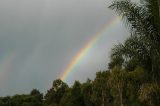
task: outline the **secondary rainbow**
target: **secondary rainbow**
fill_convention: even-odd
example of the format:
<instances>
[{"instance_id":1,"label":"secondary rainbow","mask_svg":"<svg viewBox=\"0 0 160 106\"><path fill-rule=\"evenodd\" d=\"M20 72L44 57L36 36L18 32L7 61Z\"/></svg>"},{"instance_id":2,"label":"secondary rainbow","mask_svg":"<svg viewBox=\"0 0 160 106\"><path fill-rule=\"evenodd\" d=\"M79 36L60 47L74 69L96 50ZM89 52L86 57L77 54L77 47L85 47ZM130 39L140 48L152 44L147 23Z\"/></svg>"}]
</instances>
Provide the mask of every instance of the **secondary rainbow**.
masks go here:
<instances>
[{"instance_id":1,"label":"secondary rainbow","mask_svg":"<svg viewBox=\"0 0 160 106\"><path fill-rule=\"evenodd\" d=\"M11 70L12 66L12 62L13 64L15 57L16 59L16 52L12 50L4 51L6 50L2 51L2 49L0 52L5 52L3 53L5 54L1 53L2 57L1 55L0 68L0 85L2 82L6 82L4 81L9 77L7 76Z\"/></svg>"},{"instance_id":2,"label":"secondary rainbow","mask_svg":"<svg viewBox=\"0 0 160 106\"><path fill-rule=\"evenodd\" d=\"M67 66L66 66L60 76L60 78L62 81L66 81L71 72L74 71L75 66L84 58L82 57L85 57L89 51L96 43L104 34L106 32L113 28L114 26L120 22L120 17L114 17L113 19L108 22L110 23L107 23L105 27L98 32L84 45L71 60Z\"/></svg>"}]
</instances>

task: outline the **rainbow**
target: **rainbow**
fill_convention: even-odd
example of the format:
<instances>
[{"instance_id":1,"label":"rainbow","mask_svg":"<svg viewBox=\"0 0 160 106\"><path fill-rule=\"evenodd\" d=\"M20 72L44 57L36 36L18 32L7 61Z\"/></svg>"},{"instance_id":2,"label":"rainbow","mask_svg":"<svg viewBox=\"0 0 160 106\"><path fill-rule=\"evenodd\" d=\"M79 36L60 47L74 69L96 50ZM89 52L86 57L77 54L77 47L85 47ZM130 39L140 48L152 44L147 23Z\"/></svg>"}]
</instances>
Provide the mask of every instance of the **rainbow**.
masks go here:
<instances>
[{"instance_id":1,"label":"rainbow","mask_svg":"<svg viewBox=\"0 0 160 106\"><path fill-rule=\"evenodd\" d=\"M0 83L4 82L4 81L7 77L8 74L11 69L12 65L13 62L16 57L16 52L12 50L13 51L9 50L11 51L4 51L4 53L2 56L0 63ZM3 51L0 51L1 52L3 52Z\"/></svg>"},{"instance_id":2,"label":"rainbow","mask_svg":"<svg viewBox=\"0 0 160 106\"><path fill-rule=\"evenodd\" d=\"M98 32L85 44L84 45L71 60L69 63L64 69L60 75L60 77L59 77L62 81L66 81L71 72L73 71L75 67L85 56L89 51L96 43L103 35L105 35L104 33L108 31L114 27L114 26L120 22L120 17L114 17L113 19L108 22L110 23L107 23L105 27Z\"/></svg>"}]
</instances>

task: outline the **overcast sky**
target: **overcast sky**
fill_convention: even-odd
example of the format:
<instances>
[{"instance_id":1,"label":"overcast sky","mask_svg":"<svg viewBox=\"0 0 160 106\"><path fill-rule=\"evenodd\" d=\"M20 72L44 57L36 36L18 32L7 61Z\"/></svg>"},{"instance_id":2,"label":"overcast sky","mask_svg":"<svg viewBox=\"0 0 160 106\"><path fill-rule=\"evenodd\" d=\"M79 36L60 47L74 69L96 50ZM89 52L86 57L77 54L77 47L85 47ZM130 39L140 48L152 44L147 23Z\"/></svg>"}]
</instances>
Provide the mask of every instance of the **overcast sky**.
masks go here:
<instances>
[{"instance_id":1,"label":"overcast sky","mask_svg":"<svg viewBox=\"0 0 160 106\"><path fill-rule=\"evenodd\" d=\"M112 0L44 0L0 0L0 96L12 95L18 93L29 93L33 88L37 88L42 92L46 92L51 86L53 80L57 79L63 70L76 54L84 45L86 41L92 38L98 32L106 26L109 21L116 17L115 13L108 8ZM83 83L88 78L94 79L96 71L107 69L107 64L109 60L110 51L113 46L119 42L121 42L129 35L126 29L122 24L123 23L119 23L114 25L110 30L106 31L104 36L98 40L94 46L88 53L86 57L73 69L75 70L68 79L68 84L73 84L74 80L79 80Z\"/></svg>"}]
</instances>

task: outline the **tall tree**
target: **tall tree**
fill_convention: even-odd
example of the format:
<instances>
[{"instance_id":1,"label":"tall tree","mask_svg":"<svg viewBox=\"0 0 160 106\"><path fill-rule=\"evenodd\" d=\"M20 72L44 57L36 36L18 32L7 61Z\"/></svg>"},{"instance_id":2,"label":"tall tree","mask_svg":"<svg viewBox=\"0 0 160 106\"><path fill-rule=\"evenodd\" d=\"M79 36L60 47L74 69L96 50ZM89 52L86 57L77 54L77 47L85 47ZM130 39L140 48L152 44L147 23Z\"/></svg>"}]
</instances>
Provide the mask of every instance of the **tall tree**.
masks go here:
<instances>
[{"instance_id":1,"label":"tall tree","mask_svg":"<svg viewBox=\"0 0 160 106\"><path fill-rule=\"evenodd\" d=\"M49 90L48 91L46 95L45 96L45 104L52 106L58 106L58 105L60 102L64 94L68 88L68 85L59 79L58 79L54 81L53 80L53 84L51 89Z\"/></svg>"},{"instance_id":2,"label":"tall tree","mask_svg":"<svg viewBox=\"0 0 160 106\"><path fill-rule=\"evenodd\" d=\"M71 91L71 95L73 99L73 101L72 101L74 105L72 106L80 106L84 105L83 96L82 97L81 83L79 81L75 81L74 85L73 86Z\"/></svg>"},{"instance_id":3,"label":"tall tree","mask_svg":"<svg viewBox=\"0 0 160 106\"><path fill-rule=\"evenodd\" d=\"M86 106L95 106L92 100L93 90L93 80L92 82L89 78L85 83L82 84L81 89L82 87L82 92L84 104Z\"/></svg>"},{"instance_id":4,"label":"tall tree","mask_svg":"<svg viewBox=\"0 0 160 106\"><path fill-rule=\"evenodd\" d=\"M115 67L113 68L109 77L108 83L111 88L111 89L115 90L115 91L117 95L114 96L119 98L115 98L117 101L119 105L120 103L120 106L124 106L123 99L123 93L125 89L124 89L126 84L127 78L125 77L127 77L126 73L122 68L117 66L118 67Z\"/></svg>"},{"instance_id":5,"label":"tall tree","mask_svg":"<svg viewBox=\"0 0 160 106\"><path fill-rule=\"evenodd\" d=\"M110 8L115 10L124 20L128 26L131 32L132 37L133 36L136 36L139 42L143 42L143 46L144 44L145 46L144 52L147 50L148 52L145 53L143 53L149 56L149 60L143 62L146 64L145 62L149 62L149 64L150 70L149 68L150 73L148 73L152 76L152 80L156 81L160 83L160 65L159 67L160 59L160 46L159 48L160 42L160 14L159 16L160 11L159 0L141 0L141 2L140 4L132 3L131 0L121 0L117 1L118 0L114 1L110 7ZM136 49L137 51L137 56L142 54L142 51L138 49ZM130 48L131 48L136 47L136 44L134 42ZM126 53L127 54L132 54L136 52L132 52L128 53L129 51L124 52ZM143 57L145 55L142 55L142 59ZM148 68L145 67L147 71ZM124 51L124 49L122 50Z\"/></svg>"},{"instance_id":6,"label":"tall tree","mask_svg":"<svg viewBox=\"0 0 160 106\"><path fill-rule=\"evenodd\" d=\"M94 81L93 82L93 92L92 99L95 105L98 106L104 106L111 105L112 97L110 93L110 91L109 87L107 83L109 78L110 72L108 71L104 71L102 72L98 72L96 73L96 77Z\"/></svg>"},{"instance_id":7,"label":"tall tree","mask_svg":"<svg viewBox=\"0 0 160 106\"><path fill-rule=\"evenodd\" d=\"M36 105L41 106L43 105L43 96L42 92L41 94L39 90L35 89L33 89L30 93L30 95L29 95L32 99L31 100L33 101L31 101L34 106L38 106Z\"/></svg>"}]
</instances>

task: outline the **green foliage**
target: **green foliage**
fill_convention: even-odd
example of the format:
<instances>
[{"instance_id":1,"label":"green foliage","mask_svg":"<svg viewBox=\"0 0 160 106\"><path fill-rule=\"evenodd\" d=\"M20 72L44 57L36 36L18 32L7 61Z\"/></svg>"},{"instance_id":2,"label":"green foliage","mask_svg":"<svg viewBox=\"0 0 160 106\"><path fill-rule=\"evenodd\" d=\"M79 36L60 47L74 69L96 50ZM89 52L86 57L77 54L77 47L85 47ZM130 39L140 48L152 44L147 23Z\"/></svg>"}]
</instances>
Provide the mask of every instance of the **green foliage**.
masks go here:
<instances>
[{"instance_id":1,"label":"green foliage","mask_svg":"<svg viewBox=\"0 0 160 106\"><path fill-rule=\"evenodd\" d=\"M157 86L156 88L159 88L160 80L160 66L159 68L160 60L160 49L158 45L160 44L160 1L158 0L141 0L141 4L132 3L131 0L115 0L110 7L112 9L116 11L122 18L125 22L126 24L129 28L132 36L127 39L123 44L119 44L115 46L112 50L111 58L111 62L109 64L113 63L116 59L122 58L123 62L122 64L121 62L121 67L127 71L127 77L128 81L126 82L127 84L125 88L127 88L125 96L126 96L130 99L126 101L133 103L134 102L139 103L135 105L143 105L156 106L158 105L159 97L158 89L155 89L155 82ZM114 65L118 67L119 63ZM118 80L114 82L118 83ZM153 97L157 97L157 99L155 98ZM114 67L111 68L114 69ZM135 99L138 98L140 99Z\"/></svg>"},{"instance_id":2,"label":"green foliage","mask_svg":"<svg viewBox=\"0 0 160 106\"><path fill-rule=\"evenodd\" d=\"M73 106L74 105L72 101L71 89L68 89L67 93L66 91L60 102L59 106Z\"/></svg>"},{"instance_id":3,"label":"green foliage","mask_svg":"<svg viewBox=\"0 0 160 106\"><path fill-rule=\"evenodd\" d=\"M129 28L132 36L128 39L126 40L124 44L120 44L116 46L113 50L113 56L111 57L115 57L120 56L124 58L124 60L136 59L139 63L136 65L142 66L147 72L150 76L148 76L148 80L151 80L156 81L160 83L160 71L160 67L158 63L160 63L160 46L159 48L160 42L160 7L159 5L160 1L158 0L141 0L141 4L137 4L133 3L129 0L117 0L113 2L113 3L110 7L110 8L115 10L122 18L125 22Z\"/></svg>"},{"instance_id":4,"label":"green foliage","mask_svg":"<svg viewBox=\"0 0 160 106\"><path fill-rule=\"evenodd\" d=\"M71 93L72 100L73 106L82 106L83 104L83 100L81 90L81 86L80 82L76 81L75 82L72 88Z\"/></svg>"},{"instance_id":5,"label":"green foliage","mask_svg":"<svg viewBox=\"0 0 160 106\"><path fill-rule=\"evenodd\" d=\"M95 105L96 106L103 106L110 105L112 100L112 97L110 93L110 90L107 83L108 79L110 74L109 71L106 71L102 72L98 72L96 75L96 77L94 81L93 82L93 92L92 99Z\"/></svg>"},{"instance_id":6,"label":"green foliage","mask_svg":"<svg viewBox=\"0 0 160 106\"><path fill-rule=\"evenodd\" d=\"M84 106L83 98L82 93L81 86L80 82L76 81L75 82L72 88L71 88L66 92L61 100L60 106Z\"/></svg>"},{"instance_id":7,"label":"green foliage","mask_svg":"<svg viewBox=\"0 0 160 106\"><path fill-rule=\"evenodd\" d=\"M144 83L139 90L139 97L140 101L144 102L146 105L151 106L156 106L160 104L160 100L159 102L160 98L160 88L158 84L156 83Z\"/></svg>"},{"instance_id":8,"label":"green foliage","mask_svg":"<svg viewBox=\"0 0 160 106\"><path fill-rule=\"evenodd\" d=\"M131 0L115 0L110 7L112 9L116 11L122 18L130 30L131 36L122 43L115 46L112 50L110 58L111 59L108 65L108 71L97 72L94 80L88 80L84 83L81 84L79 81L75 81L75 83L70 87L65 83L59 79L55 80L51 88L49 89L44 97L38 90L34 89L28 94L17 95L4 97L0 97L0 106L159 106L160 104L160 42L160 0L141 0L141 4L132 3Z\"/></svg>"},{"instance_id":9,"label":"green foliage","mask_svg":"<svg viewBox=\"0 0 160 106\"><path fill-rule=\"evenodd\" d=\"M120 104L120 106L123 106L123 93L125 89L126 88L124 88L126 84L127 79L126 75L127 76L125 71L120 68L122 67L115 67L111 72L110 76L109 77L108 84L111 88L111 90L112 88L114 92L115 90L114 94L115 92L114 96L116 101L115 100L116 104Z\"/></svg>"},{"instance_id":10,"label":"green foliage","mask_svg":"<svg viewBox=\"0 0 160 106\"><path fill-rule=\"evenodd\" d=\"M53 84L51 89L49 90L48 91L46 95L45 96L45 104L47 105L56 106L60 103L61 99L68 88L68 85L59 79L58 79L54 81L53 80Z\"/></svg>"},{"instance_id":11,"label":"green foliage","mask_svg":"<svg viewBox=\"0 0 160 106\"><path fill-rule=\"evenodd\" d=\"M0 100L0 106L43 106L43 95L37 90L35 89L31 91L31 94L26 95L22 94L24 95L15 95L12 97L1 97Z\"/></svg>"},{"instance_id":12,"label":"green foliage","mask_svg":"<svg viewBox=\"0 0 160 106\"><path fill-rule=\"evenodd\" d=\"M95 106L93 101L92 100L92 96L94 91L93 90L93 81L92 81L88 79L87 82L86 81L83 85L82 83L82 92L84 103L85 106Z\"/></svg>"}]
</instances>

